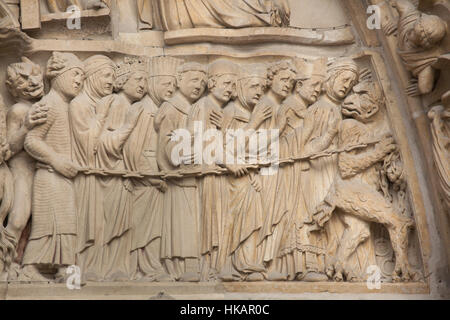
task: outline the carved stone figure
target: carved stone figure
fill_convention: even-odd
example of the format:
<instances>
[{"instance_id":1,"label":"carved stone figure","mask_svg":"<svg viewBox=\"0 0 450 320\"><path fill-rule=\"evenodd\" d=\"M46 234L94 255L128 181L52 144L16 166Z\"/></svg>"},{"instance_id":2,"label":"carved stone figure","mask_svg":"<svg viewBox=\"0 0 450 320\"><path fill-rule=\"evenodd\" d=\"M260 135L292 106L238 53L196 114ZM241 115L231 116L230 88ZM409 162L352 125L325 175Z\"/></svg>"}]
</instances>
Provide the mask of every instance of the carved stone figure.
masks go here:
<instances>
[{"instance_id":1,"label":"carved stone figure","mask_svg":"<svg viewBox=\"0 0 450 320\"><path fill-rule=\"evenodd\" d=\"M304 193L307 216L305 224L312 224L312 216L318 206L326 196L337 175L338 170L337 161L337 155L329 152L337 148L338 144L337 134L343 117L339 109L340 105L356 83L359 75L358 67L352 59L342 58L330 63L324 85L325 95L321 96L316 103L309 107L304 122L302 137L303 155L308 155L328 152L325 156L309 161L310 169L304 172L305 183L304 188L309 191ZM329 257L333 256L343 228L340 222L336 217L326 225L326 237L317 231L308 235L309 244L317 254L318 262L314 259L310 263L310 271L315 270L317 274L323 273L320 259L327 250Z\"/></svg>"},{"instance_id":2,"label":"carved stone figure","mask_svg":"<svg viewBox=\"0 0 450 320\"><path fill-rule=\"evenodd\" d=\"M253 27L274 26L285 27L289 26L290 16L290 8L287 0L224 0L220 1L210 0L205 0L201 1L195 0L137 0L140 24L140 29L149 29L160 23L162 29L167 31L191 28L240 28Z\"/></svg>"},{"instance_id":3,"label":"carved stone figure","mask_svg":"<svg viewBox=\"0 0 450 320\"><path fill-rule=\"evenodd\" d=\"M225 226L224 244L225 256L230 257L225 262L224 268L220 273L219 278L223 281L243 280L248 281L260 281L264 279L263 273L265 270L261 248L258 248L259 240L259 233L263 224L263 208L261 183L258 173L254 171L248 171L245 166L258 155L251 154L248 145L250 137L245 140L245 159L239 159L236 151L238 142L231 134L231 139L227 139L226 152L234 151L234 164L227 163L227 167L231 170L234 176L230 176L228 180L230 185L229 202L229 210L230 222L224 222L231 224ZM226 106L225 110L226 118L230 119L227 130L237 130L241 129L245 132L250 132L259 128L263 122L272 117L272 112L270 106L256 109L256 106L263 96L267 85L267 67L262 64L250 64L242 68L237 80L237 99Z\"/></svg>"},{"instance_id":4,"label":"carved stone figure","mask_svg":"<svg viewBox=\"0 0 450 320\"><path fill-rule=\"evenodd\" d=\"M288 205L287 200L289 191L285 182L285 177L286 173L284 168L276 168L270 167L261 169L261 176L264 214L263 221L263 226L259 235L259 240L262 247L264 257L263 258L264 262L268 267L266 278L273 281L287 279L282 273L281 259L279 257L279 251L288 212ZM269 89L257 107L264 106L269 106L272 113L272 117L264 122L260 128L267 130L279 130L276 141L272 141L272 137L270 137L270 145L267 154L270 159L276 161L279 156L279 136L283 134L286 122L284 115L280 114L282 102L292 93L294 82L297 71L294 65L288 60L272 64L268 69Z\"/></svg>"},{"instance_id":5,"label":"carved stone figure","mask_svg":"<svg viewBox=\"0 0 450 320\"><path fill-rule=\"evenodd\" d=\"M135 127L138 119L143 110L142 105L132 104L142 99L146 89L146 64L141 60L137 59L125 58L125 61L117 66L114 88L115 94L107 97L109 108L108 114L96 144L96 167L108 170L125 171L125 164L123 158L123 147L128 138ZM97 196L97 201L103 201L104 232L103 240L102 277L108 280L119 280L124 281L130 278L131 270L129 255L131 250L131 235L130 230L132 222L131 213L131 196L132 188L129 180L121 177L109 175L105 177L98 176L97 180L100 192Z\"/></svg>"},{"instance_id":6,"label":"carved stone figure","mask_svg":"<svg viewBox=\"0 0 450 320\"><path fill-rule=\"evenodd\" d=\"M65 12L68 8L72 6L76 6L82 10L85 9L96 9L96 10L108 7L104 0L47 0L47 4L48 10L52 13L61 12Z\"/></svg>"},{"instance_id":7,"label":"carved stone figure","mask_svg":"<svg viewBox=\"0 0 450 320\"><path fill-rule=\"evenodd\" d=\"M72 161L71 152L71 142L68 111L69 103L82 89L84 73L82 63L74 54L54 52L48 62L46 74L51 82L50 92L42 98L40 102L48 106L48 115L45 123L34 128L27 134L24 145L27 152L37 160L37 169L33 183L32 222L31 234L23 257L24 275L32 279L41 278L36 272L35 266L45 264L55 266L59 268L58 278L65 278L65 267L75 263L77 226L77 219L74 187L71 179L77 175L79 167Z\"/></svg>"},{"instance_id":8,"label":"carved stone figure","mask_svg":"<svg viewBox=\"0 0 450 320\"><path fill-rule=\"evenodd\" d=\"M132 221L131 262L133 274L132 278L147 281L168 281L173 280L166 272L161 262L161 242L164 212L164 195L167 189L167 183L161 179L151 178L144 179L133 179L132 212ZM147 94L142 100L135 103L142 106L143 110L133 130L123 148L125 166L127 170L138 172L160 171L156 157L158 138L155 128L155 118L161 104L171 98L176 89L176 81L177 69L183 61L170 57L154 57L148 62Z\"/></svg>"},{"instance_id":9,"label":"carved stone figure","mask_svg":"<svg viewBox=\"0 0 450 320\"><path fill-rule=\"evenodd\" d=\"M161 257L164 261L167 269L172 277L181 281L195 282L200 280L200 267L199 263L200 253L200 220L199 195L195 178L188 177L168 182L168 189L165 195L163 227L161 245ZM172 138L171 133L178 129L188 129L188 116L194 103L202 96L206 88L206 76L207 72L204 66L194 62L181 65L178 69L177 83L178 89L174 96L163 103L158 111L155 121L155 126L158 133L158 140L157 159L159 167L163 170L179 170L193 162L193 154L181 155L181 164L175 148L177 142Z\"/></svg>"},{"instance_id":10,"label":"carved stone figure","mask_svg":"<svg viewBox=\"0 0 450 320\"><path fill-rule=\"evenodd\" d=\"M441 187L443 200L447 210L450 210L450 163L449 165L450 154L450 90L442 98L442 105L440 106L433 107L428 114L428 115L431 120L431 130L433 137L433 150L435 163L440 180L439 180Z\"/></svg>"},{"instance_id":11,"label":"carved stone figure","mask_svg":"<svg viewBox=\"0 0 450 320\"><path fill-rule=\"evenodd\" d=\"M408 229L413 226L413 221L396 210L391 202L378 191L380 184L380 163L390 161L389 155L396 151L395 141L389 133L383 132L382 119L380 109L384 107L384 100L380 88L373 82L362 82L354 88L354 93L347 98L342 107L342 114L347 117L342 123L339 134L339 146L346 150L339 155L339 174L324 201L323 205L319 206L318 214L314 217L321 227L335 209L340 209L340 217L345 225L345 229L340 240L336 254L329 265L333 269L335 281L341 281L345 278L349 281L362 281L348 262L360 244L369 239L370 235L370 222L382 223L387 228L396 257L393 277L393 281L408 280L415 276L409 264L407 255L408 241ZM361 148L350 150L360 144Z\"/></svg>"},{"instance_id":12,"label":"carved stone figure","mask_svg":"<svg viewBox=\"0 0 450 320\"><path fill-rule=\"evenodd\" d=\"M93 170L97 168L96 152L98 139L104 127L109 110L111 99L101 99L112 94L115 77L116 64L107 57L102 55L93 55L84 61L85 79L83 90L70 104L69 112L73 143L73 156L74 160L80 168ZM102 273L105 224L103 212L103 198L96 176L79 174L74 181L77 199L78 221L79 228L77 246L77 262L81 269L85 280L95 280L100 278Z\"/></svg>"},{"instance_id":13,"label":"carved stone figure","mask_svg":"<svg viewBox=\"0 0 450 320\"><path fill-rule=\"evenodd\" d=\"M24 149L24 143L27 133L35 126L45 123L47 116L48 107L38 104L32 108L32 104L42 97L44 93L43 75L40 66L23 57L22 62L12 64L8 67L6 85L10 93L15 99L17 103L11 106L7 114L6 121L7 136L5 141L8 154L3 160L8 160L8 164L15 182L10 185L14 187L14 202L8 217L8 223L6 228L2 232L5 240L9 239L12 250L12 256L2 258L10 262L14 259L18 242L25 227L30 217L31 211L33 181L35 169L35 161Z\"/></svg>"},{"instance_id":14,"label":"carved stone figure","mask_svg":"<svg viewBox=\"0 0 450 320\"><path fill-rule=\"evenodd\" d=\"M324 262L324 252L311 244L310 237L314 238L316 235L310 235L309 228L310 221L305 201L309 191L305 174L310 168L308 160L298 160L291 166L283 169L288 170L283 179L287 186L290 215L279 252L284 258L288 280L317 281L326 281L327 277L322 273L318 273L318 270L323 270ZM311 64L302 59L296 59L297 81L294 94L284 101L281 113L287 118L286 125L280 144L280 154L282 159L290 156L296 157L303 153L303 137L304 119L308 111L307 109L319 99L326 74L326 59L318 59Z\"/></svg>"},{"instance_id":15,"label":"carved stone figure","mask_svg":"<svg viewBox=\"0 0 450 320\"><path fill-rule=\"evenodd\" d=\"M0 209L0 281L5 281L8 275L7 271L13 255L15 251L15 242L4 230L3 223L6 216L13 206L14 196L14 183L12 175L5 161L9 155L10 151L6 143L6 107L3 100L3 98L0 94L0 172L0 202L1 200Z\"/></svg>"},{"instance_id":16,"label":"carved stone figure","mask_svg":"<svg viewBox=\"0 0 450 320\"><path fill-rule=\"evenodd\" d=\"M188 126L194 135L194 139L201 139L202 143L202 162L201 166L202 170L214 170L218 165L223 166L224 162L223 151L223 137L227 133L223 129L222 140L215 135L226 126L223 109L236 94L236 83L238 71L237 65L226 60L217 60L208 66L208 84L209 94L194 104L188 118ZM223 244L224 221L228 220L228 189L227 176L208 175L200 180L201 218L201 253L204 260L203 265L202 278L206 280L214 280L222 269L226 259L225 252L222 248ZM198 125L202 126L202 130L196 131ZM208 131L215 134L208 135Z\"/></svg>"},{"instance_id":17,"label":"carved stone figure","mask_svg":"<svg viewBox=\"0 0 450 320\"><path fill-rule=\"evenodd\" d=\"M436 74L436 70L433 69L432 65L442 53L439 45L447 33L447 28L446 24L440 17L432 15L424 14L417 10L415 5L408 0L391 0L390 3L399 12L398 31L398 52L407 68L417 80L417 82L408 87L407 93L411 95L421 95L430 93L433 89Z\"/></svg>"}]
</instances>

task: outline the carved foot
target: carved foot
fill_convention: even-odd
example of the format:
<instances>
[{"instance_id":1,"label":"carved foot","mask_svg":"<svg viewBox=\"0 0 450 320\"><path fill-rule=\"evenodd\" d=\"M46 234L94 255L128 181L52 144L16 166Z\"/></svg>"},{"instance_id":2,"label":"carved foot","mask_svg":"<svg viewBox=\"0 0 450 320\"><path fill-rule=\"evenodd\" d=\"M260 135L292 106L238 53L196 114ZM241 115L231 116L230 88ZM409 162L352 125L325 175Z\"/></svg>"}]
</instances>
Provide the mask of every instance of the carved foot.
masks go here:
<instances>
[{"instance_id":1,"label":"carved foot","mask_svg":"<svg viewBox=\"0 0 450 320\"><path fill-rule=\"evenodd\" d=\"M88 272L83 274L82 275L82 280L85 282L89 281L96 282L101 280L100 276L93 272Z\"/></svg>"},{"instance_id":2,"label":"carved foot","mask_svg":"<svg viewBox=\"0 0 450 320\"><path fill-rule=\"evenodd\" d=\"M180 277L179 281L182 282L198 282L200 281L200 277L198 273L190 272L186 272Z\"/></svg>"},{"instance_id":3,"label":"carved foot","mask_svg":"<svg viewBox=\"0 0 450 320\"><path fill-rule=\"evenodd\" d=\"M146 275L142 275L136 279L137 281L142 282L175 282L176 280L168 274L164 273L158 273L160 274Z\"/></svg>"},{"instance_id":4,"label":"carved foot","mask_svg":"<svg viewBox=\"0 0 450 320\"><path fill-rule=\"evenodd\" d=\"M301 281L310 282L324 282L328 281L328 276L322 273L314 272L308 272L305 276L301 278Z\"/></svg>"},{"instance_id":5,"label":"carved foot","mask_svg":"<svg viewBox=\"0 0 450 320\"><path fill-rule=\"evenodd\" d=\"M7 231L7 229L2 228L0 231L0 272L7 272L15 257L17 243L14 236Z\"/></svg>"},{"instance_id":6,"label":"carved foot","mask_svg":"<svg viewBox=\"0 0 450 320\"><path fill-rule=\"evenodd\" d=\"M223 282L233 282L241 280L239 279L241 278L231 273L223 272L218 275L218 279Z\"/></svg>"},{"instance_id":7,"label":"carved foot","mask_svg":"<svg viewBox=\"0 0 450 320\"><path fill-rule=\"evenodd\" d=\"M39 271L36 266L30 265L28 265L23 267L21 272L18 278L19 281L41 282L47 282L50 280L49 279L42 275Z\"/></svg>"},{"instance_id":8,"label":"carved foot","mask_svg":"<svg viewBox=\"0 0 450 320\"><path fill-rule=\"evenodd\" d=\"M416 281L420 281L423 279L420 273L412 269L409 263L396 264L392 277L393 282L405 282Z\"/></svg>"},{"instance_id":9,"label":"carved foot","mask_svg":"<svg viewBox=\"0 0 450 320\"><path fill-rule=\"evenodd\" d=\"M274 271L270 272L266 275L266 280L271 281L286 281L287 279L287 275Z\"/></svg>"},{"instance_id":10,"label":"carved foot","mask_svg":"<svg viewBox=\"0 0 450 320\"><path fill-rule=\"evenodd\" d=\"M118 271L107 277L105 280L109 281L118 282L123 281L121 282L130 280L130 277L125 273L121 271Z\"/></svg>"},{"instance_id":11,"label":"carved foot","mask_svg":"<svg viewBox=\"0 0 450 320\"><path fill-rule=\"evenodd\" d=\"M253 282L263 281L264 280L264 276L260 273L259 272L255 272L250 274L246 277L246 281Z\"/></svg>"},{"instance_id":12,"label":"carved foot","mask_svg":"<svg viewBox=\"0 0 450 320\"><path fill-rule=\"evenodd\" d=\"M21 267L20 265L16 263L12 263L9 269L8 274L8 280L11 281L17 281L19 277L21 271Z\"/></svg>"},{"instance_id":13,"label":"carved foot","mask_svg":"<svg viewBox=\"0 0 450 320\"><path fill-rule=\"evenodd\" d=\"M99 10L103 8L108 8L108 7L103 1L99 0L88 0L87 2L86 9L90 9Z\"/></svg>"}]
</instances>

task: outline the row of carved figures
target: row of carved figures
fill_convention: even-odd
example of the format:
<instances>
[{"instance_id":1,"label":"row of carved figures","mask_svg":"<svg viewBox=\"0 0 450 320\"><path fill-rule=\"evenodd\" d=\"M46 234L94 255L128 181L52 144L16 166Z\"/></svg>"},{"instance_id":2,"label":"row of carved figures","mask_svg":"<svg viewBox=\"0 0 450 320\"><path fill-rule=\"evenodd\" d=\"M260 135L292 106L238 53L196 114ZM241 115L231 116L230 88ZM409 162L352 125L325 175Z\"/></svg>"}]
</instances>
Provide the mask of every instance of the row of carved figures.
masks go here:
<instances>
[{"instance_id":1,"label":"row of carved figures","mask_svg":"<svg viewBox=\"0 0 450 320\"><path fill-rule=\"evenodd\" d=\"M45 95L42 68L26 58L7 67L6 87L17 103L5 110L6 120L1 122L1 221L5 222L0 234L0 271L11 280L48 280L47 272L53 270L56 281L65 280L67 266L79 265L84 281L120 280L167 281L260 281L264 280L341 281L362 281L369 265L376 264L371 235L371 223L385 225L396 257L392 276L395 281L417 280L420 276L408 263L408 230L414 225L407 208L406 183L399 152L387 122L383 94L378 84L350 58L306 60L283 60L268 64L237 64L225 59L216 60L207 66L166 56L147 59L128 57L118 64L103 55L94 55L82 62L75 54L54 52L48 61L45 72L51 88ZM202 150L233 150L231 162L215 156L213 163L197 164L199 152L182 149L176 133L183 129L197 139L199 122L207 130L227 139L200 139ZM254 160L264 150L252 148L252 140L264 130L279 133L265 150L276 166L268 167ZM21 262L16 257L18 242L31 215L31 230ZM235 147L233 134L240 130L248 133ZM235 155L239 145L245 153L241 163ZM273 154L288 161L273 160ZM144 172L165 172L160 176Z\"/></svg>"}]
</instances>

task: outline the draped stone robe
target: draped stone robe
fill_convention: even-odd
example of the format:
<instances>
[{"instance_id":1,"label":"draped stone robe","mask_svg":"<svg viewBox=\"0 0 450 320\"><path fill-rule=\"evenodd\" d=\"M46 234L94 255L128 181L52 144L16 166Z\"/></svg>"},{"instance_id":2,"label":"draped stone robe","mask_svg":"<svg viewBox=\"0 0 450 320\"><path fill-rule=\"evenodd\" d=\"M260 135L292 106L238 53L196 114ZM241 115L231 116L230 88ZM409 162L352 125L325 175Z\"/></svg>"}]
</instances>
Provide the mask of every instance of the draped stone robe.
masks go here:
<instances>
[{"instance_id":1,"label":"draped stone robe","mask_svg":"<svg viewBox=\"0 0 450 320\"><path fill-rule=\"evenodd\" d=\"M131 250L131 235L129 231L131 227L131 186L130 181L119 176L107 176L105 177L98 177L99 186L103 197L97 200L103 201L103 214L105 221L104 237L103 242L104 247L103 254L103 275L108 278L117 275L124 278L130 275L130 259L129 254ZM114 94L112 103L103 129L99 137L96 149L96 162L98 168L113 170L124 171L125 167L122 150L124 144L128 138L130 133L128 129L124 129L125 119L127 112L131 106L130 102L122 94Z\"/></svg>"},{"instance_id":2,"label":"draped stone robe","mask_svg":"<svg viewBox=\"0 0 450 320\"><path fill-rule=\"evenodd\" d=\"M102 194L95 175L89 175L79 174L74 180L78 213L78 226L79 224L77 247L77 263L80 267L83 274L89 274L98 278L101 274L103 251L104 223ZM98 100L90 96L85 91L72 100L69 109L69 117L73 140L73 145L72 152L74 161L82 168L96 168L96 147L100 133L104 125L104 119L97 114L96 105Z\"/></svg>"},{"instance_id":3,"label":"draped stone robe","mask_svg":"<svg viewBox=\"0 0 450 320\"><path fill-rule=\"evenodd\" d=\"M201 254L211 256L215 251L217 253L223 243L224 223L228 215L228 190L227 177L210 174L202 178L200 182L201 216ZM217 127L211 123L210 116L213 110L219 113L223 112L220 105L208 96L205 96L192 106L188 119L188 126L191 132L195 121L202 123L204 133L208 130L216 130L216 133L221 134L225 138L225 132L218 131ZM210 261L209 267L217 271L221 270L225 262L225 256L219 257L214 261ZM202 152L214 144L219 148L223 148L223 141L219 141L215 139L202 142ZM201 168L205 170L216 168L215 163L211 164L204 163ZM215 154L213 156L221 156Z\"/></svg>"},{"instance_id":4,"label":"draped stone robe","mask_svg":"<svg viewBox=\"0 0 450 320\"><path fill-rule=\"evenodd\" d=\"M168 181L168 189L164 196L164 208L163 226L161 244L161 258L166 259L179 258L183 259L190 258L199 258L200 254L200 238L199 229L200 221L198 192L195 178L184 178L180 179L173 179ZM187 129L187 120L191 105L183 95L178 90L172 98L162 104L156 116L155 123L155 128L158 134L157 159L158 165L162 171L174 171L178 170L182 167L176 165L172 158L172 150L179 143L171 140L169 136L174 130L182 128Z\"/></svg>"},{"instance_id":5,"label":"draped stone robe","mask_svg":"<svg viewBox=\"0 0 450 320\"><path fill-rule=\"evenodd\" d=\"M162 25L162 29L167 31L191 28L241 28L271 26L289 26L290 9L287 0L273 0L269 1L253 0L223 0L219 1L213 0L150 0L157 3L153 3L153 9L159 10L159 16L156 20L161 20ZM156 19L154 15L151 17L145 12L144 20ZM146 7L150 7L150 5L142 6L142 8Z\"/></svg>"},{"instance_id":6,"label":"draped stone robe","mask_svg":"<svg viewBox=\"0 0 450 320\"><path fill-rule=\"evenodd\" d=\"M229 215L231 219L231 225L225 227L225 233L222 247L224 256L231 256L233 265L236 270L241 273L241 276L244 280L246 275L256 272L262 272L265 270L262 259L261 250L258 246L259 233L263 225L263 201L261 192L257 192L255 188L252 184L252 180L257 173L251 171L249 174L241 177L229 176L228 180L229 184ZM244 129L249 123L251 116L250 111L243 107L239 100L237 100L227 105L225 109L227 117L231 120L227 127L228 130L233 130ZM235 147L227 140L226 150L228 151Z\"/></svg>"},{"instance_id":7,"label":"draped stone robe","mask_svg":"<svg viewBox=\"0 0 450 320\"><path fill-rule=\"evenodd\" d=\"M340 102L332 100L328 95L322 95L316 103L309 107L304 122L302 145L304 154L311 152L320 152L338 149L338 138L337 134L332 140L328 147L324 141L329 129L329 123L333 122L333 117L338 117L337 122L338 129L342 119L342 115L340 109ZM310 169L304 172L304 197L307 213L306 222L312 221L312 217L317 207L325 198L338 173L337 156L335 153L334 155L323 157L309 161ZM316 239L311 239L310 247L311 251L321 255L326 247L330 256L334 255L343 231L343 225L335 214L326 226L327 244L325 244L325 238L318 234ZM314 266L315 262L311 262L311 270L317 269L320 266Z\"/></svg>"},{"instance_id":8,"label":"draped stone robe","mask_svg":"<svg viewBox=\"0 0 450 320\"><path fill-rule=\"evenodd\" d=\"M286 269L289 280L293 280L299 275L305 276L308 271L324 271L324 249L317 246L316 241L317 235L309 233L309 227L312 221L307 209L306 199L311 191L307 188L309 182L307 176L310 169L309 161L297 161L292 165L284 168L290 172L282 178L287 183L288 193L289 215L287 221L287 225L281 241L280 254L285 257ZM281 140L280 147L281 158L292 156L294 157L304 155L303 135L308 133L304 126L304 119L309 111L308 107L304 101L298 94L294 94L284 101L280 112L287 117L287 124Z\"/></svg>"},{"instance_id":9,"label":"draped stone robe","mask_svg":"<svg viewBox=\"0 0 450 320\"><path fill-rule=\"evenodd\" d=\"M160 256L162 229L162 224L164 213L164 194L155 187L151 185L149 181L145 179L134 179L133 184L132 207L132 230L131 253L132 269L133 273L138 272L150 280L158 280L160 276L164 274L164 270L160 260ZM136 172L157 172L159 169L156 158L156 154L158 138L154 126L154 122L158 107L147 94L141 101L135 103L143 106L143 111L139 118L135 127L124 146L123 151L125 166L127 170ZM134 279L138 274L133 275Z\"/></svg>"},{"instance_id":10,"label":"draped stone robe","mask_svg":"<svg viewBox=\"0 0 450 320\"><path fill-rule=\"evenodd\" d=\"M266 175L261 175L263 198L263 207L264 211L263 224L259 237L259 241L262 246L264 253L264 262L270 262L278 257L280 245L285 223L285 218L288 211L288 206L287 199L289 190L284 178L289 170L289 168L280 167L276 169L268 168L261 169L262 172L266 171ZM279 141L271 141L271 135L269 130L279 130L279 134L276 138L277 140L282 133L281 122L280 105L268 96L264 96L256 108L264 106L270 106L272 110L272 117L268 119L261 125L260 129L268 130L268 148L267 153L269 157L274 156L270 153L277 142L279 147ZM276 151L280 157L280 150Z\"/></svg>"},{"instance_id":11,"label":"draped stone robe","mask_svg":"<svg viewBox=\"0 0 450 320\"><path fill-rule=\"evenodd\" d=\"M77 224L75 193L72 181L58 173L52 168L48 158L50 154L59 156L71 161L71 140L69 128L68 103L55 91L51 90L40 102L48 107L47 122L34 128L28 133L25 142L25 147L28 153L38 161L33 187L32 216L32 227L30 236L23 260L23 265L34 264L69 265L75 264L75 259Z\"/></svg>"}]
</instances>

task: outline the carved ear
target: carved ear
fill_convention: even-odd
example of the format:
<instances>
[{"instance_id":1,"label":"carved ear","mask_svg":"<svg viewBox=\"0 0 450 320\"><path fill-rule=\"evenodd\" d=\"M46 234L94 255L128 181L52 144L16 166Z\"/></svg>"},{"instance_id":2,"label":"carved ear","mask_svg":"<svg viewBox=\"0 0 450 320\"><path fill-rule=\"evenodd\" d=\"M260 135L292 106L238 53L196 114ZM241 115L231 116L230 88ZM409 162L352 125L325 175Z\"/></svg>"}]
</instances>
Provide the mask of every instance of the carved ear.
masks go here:
<instances>
[{"instance_id":1,"label":"carved ear","mask_svg":"<svg viewBox=\"0 0 450 320\"><path fill-rule=\"evenodd\" d=\"M216 86L216 82L213 78L209 78L211 79L208 79L208 89L210 90Z\"/></svg>"}]
</instances>

